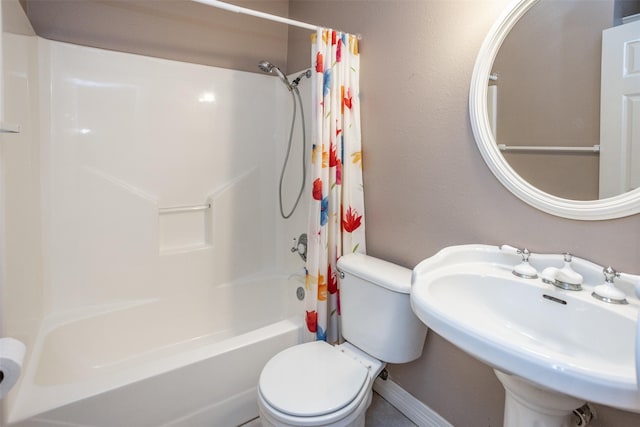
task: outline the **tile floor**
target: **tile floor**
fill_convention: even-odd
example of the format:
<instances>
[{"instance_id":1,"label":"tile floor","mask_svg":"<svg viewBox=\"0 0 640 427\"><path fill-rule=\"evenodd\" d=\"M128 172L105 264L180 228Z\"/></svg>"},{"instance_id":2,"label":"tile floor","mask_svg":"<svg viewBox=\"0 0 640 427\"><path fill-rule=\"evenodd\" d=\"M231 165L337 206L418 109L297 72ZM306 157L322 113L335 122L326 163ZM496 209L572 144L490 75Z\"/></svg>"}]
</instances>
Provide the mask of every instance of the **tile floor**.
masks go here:
<instances>
[{"instance_id":1,"label":"tile floor","mask_svg":"<svg viewBox=\"0 0 640 427\"><path fill-rule=\"evenodd\" d=\"M365 427L416 427L416 425L408 419L394 407L391 405L378 394L374 392L372 403L367 411ZM259 418L242 425L241 427L262 427Z\"/></svg>"},{"instance_id":2,"label":"tile floor","mask_svg":"<svg viewBox=\"0 0 640 427\"><path fill-rule=\"evenodd\" d=\"M365 423L365 427L416 427L416 425L407 418L378 394L374 392L371 406L368 408Z\"/></svg>"}]
</instances>

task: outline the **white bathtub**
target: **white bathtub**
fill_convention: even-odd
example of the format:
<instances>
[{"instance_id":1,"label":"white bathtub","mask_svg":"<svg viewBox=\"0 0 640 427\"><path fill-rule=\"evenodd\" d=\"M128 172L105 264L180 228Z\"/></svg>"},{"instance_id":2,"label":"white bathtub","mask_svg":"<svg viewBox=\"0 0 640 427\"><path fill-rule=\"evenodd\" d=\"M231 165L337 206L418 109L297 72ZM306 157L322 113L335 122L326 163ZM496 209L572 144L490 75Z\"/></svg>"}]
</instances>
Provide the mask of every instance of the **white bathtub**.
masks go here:
<instances>
[{"instance_id":1,"label":"white bathtub","mask_svg":"<svg viewBox=\"0 0 640 427\"><path fill-rule=\"evenodd\" d=\"M41 330L17 393L6 414L10 426L103 426L131 427L154 426L235 426L257 416L256 385L262 366L278 351L302 341L303 304L296 299L295 290L300 284L297 279L269 277L203 289L178 297L132 302L105 310L83 317L49 319Z\"/></svg>"}]
</instances>

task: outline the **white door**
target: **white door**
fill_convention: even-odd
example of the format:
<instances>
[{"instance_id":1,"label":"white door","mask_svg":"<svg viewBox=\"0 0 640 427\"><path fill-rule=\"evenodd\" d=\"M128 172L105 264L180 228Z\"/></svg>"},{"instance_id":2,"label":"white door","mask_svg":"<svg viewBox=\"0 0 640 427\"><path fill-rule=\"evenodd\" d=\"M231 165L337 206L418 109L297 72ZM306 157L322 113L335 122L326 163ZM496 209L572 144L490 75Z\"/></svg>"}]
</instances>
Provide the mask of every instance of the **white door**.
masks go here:
<instances>
[{"instance_id":1,"label":"white door","mask_svg":"<svg viewBox=\"0 0 640 427\"><path fill-rule=\"evenodd\" d=\"M600 198L605 198L624 193L640 186L640 20L608 29L603 31L602 54L600 150Z\"/></svg>"}]
</instances>

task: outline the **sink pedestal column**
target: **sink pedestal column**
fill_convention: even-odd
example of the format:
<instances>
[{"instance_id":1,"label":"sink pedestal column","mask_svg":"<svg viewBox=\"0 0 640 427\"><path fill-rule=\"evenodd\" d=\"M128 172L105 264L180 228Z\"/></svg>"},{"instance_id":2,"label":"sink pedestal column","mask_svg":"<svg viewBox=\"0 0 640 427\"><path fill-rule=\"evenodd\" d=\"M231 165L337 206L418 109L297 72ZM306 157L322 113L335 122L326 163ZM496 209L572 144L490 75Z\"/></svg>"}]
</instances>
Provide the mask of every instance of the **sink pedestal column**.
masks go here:
<instances>
[{"instance_id":1,"label":"sink pedestal column","mask_svg":"<svg viewBox=\"0 0 640 427\"><path fill-rule=\"evenodd\" d=\"M538 387L519 377L494 370L498 378L505 388L506 395L505 400L504 427L571 427L576 425L572 414L573 410L582 406L585 401L550 390Z\"/></svg>"}]
</instances>

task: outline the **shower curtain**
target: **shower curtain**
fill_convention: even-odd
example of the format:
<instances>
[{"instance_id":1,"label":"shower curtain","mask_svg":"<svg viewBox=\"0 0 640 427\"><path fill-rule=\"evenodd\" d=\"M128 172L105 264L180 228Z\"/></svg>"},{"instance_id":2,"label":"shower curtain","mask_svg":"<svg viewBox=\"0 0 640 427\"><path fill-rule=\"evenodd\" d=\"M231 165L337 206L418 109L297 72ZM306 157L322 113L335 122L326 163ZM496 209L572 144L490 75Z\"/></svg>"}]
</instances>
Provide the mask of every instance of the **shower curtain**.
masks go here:
<instances>
[{"instance_id":1,"label":"shower curtain","mask_svg":"<svg viewBox=\"0 0 640 427\"><path fill-rule=\"evenodd\" d=\"M308 232L308 255L306 267L306 323L308 331L315 334L317 340L324 340L333 344L340 342L339 323L340 310L337 265L338 258L344 254L354 252L366 253L365 234L359 94L359 63L358 40L356 36L320 28L312 37L312 63L315 70L314 76L311 173L312 182Z\"/></svg>"}]
</instances>

